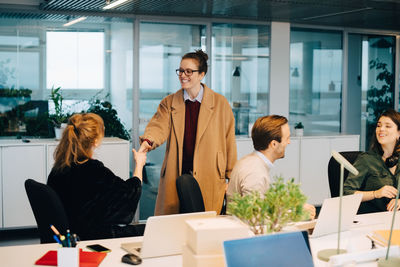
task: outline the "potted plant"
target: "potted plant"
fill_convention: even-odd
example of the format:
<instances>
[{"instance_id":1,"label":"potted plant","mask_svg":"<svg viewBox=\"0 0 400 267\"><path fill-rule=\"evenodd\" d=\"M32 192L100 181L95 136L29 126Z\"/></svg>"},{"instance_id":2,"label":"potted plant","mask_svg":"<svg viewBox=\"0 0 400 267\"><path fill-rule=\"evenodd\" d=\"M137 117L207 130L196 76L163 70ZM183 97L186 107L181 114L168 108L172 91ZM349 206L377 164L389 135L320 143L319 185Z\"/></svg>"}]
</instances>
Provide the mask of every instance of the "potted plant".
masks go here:
<instances>
[{"instance_id":1,"label":"potted plant","mask_svg":"<svg viewBox=\"0 0 400 267\"><path fill-rule=\"evenodd\" d=\"M303 206L306 201L306 197L302 193L298 184L294 183L294 178L285 183L282 177L277 177L265 194L263 195L256 191L248 195L243 196L236 194L232 197L228 203L227 209L227 213L237 217L247 224L256 235L281 231L283 227L292 222L296 222L308 218L309 214L303 210Z\"/></svg>"},{"instance_id":2,"label":"potted plant","mask_svg":"<svg viewBox=\"0 0 400 267\"><path fill-rule=\"evenodd\" d=\"M295 136L303 136L304 132L304 127L302 123L303 122L300 122L296 123L294 128L295 130Z\"/></svg>"},{"instance_id":3,"label":"potted plant","mask_svg":"<svg viewBox=\"0 0 400 267\"><path fill-rule=\"evenodd\" d=\"M55 135L56 139L60 139L61 137L62 132L66 127L66 123L68 120L68 115L63 112L63 107L62 105L63 101L63 97L61 93L61 87L55 88L54 89L54 85L51 90L50 99L53 101L55 109L55 113L53 114L49 114L49 120L52 124L54 127Z\"/></svg>"},{"instance_id":4,"label":"potted plant","mask_svg":"<svg viewBox=\"0 0 400 267\"><path fill-rule=\"evenodd\" d=\"M98 115L102 118L104 122L105 132L105 136L110 137L118 137L122 139L129 140L131 138L129 133L126 129L124 125L121 121L116 110L109 101L96 99L91 101L90 102L90 107L86 112L94 113Z\"/></svg>"}]
</instances>

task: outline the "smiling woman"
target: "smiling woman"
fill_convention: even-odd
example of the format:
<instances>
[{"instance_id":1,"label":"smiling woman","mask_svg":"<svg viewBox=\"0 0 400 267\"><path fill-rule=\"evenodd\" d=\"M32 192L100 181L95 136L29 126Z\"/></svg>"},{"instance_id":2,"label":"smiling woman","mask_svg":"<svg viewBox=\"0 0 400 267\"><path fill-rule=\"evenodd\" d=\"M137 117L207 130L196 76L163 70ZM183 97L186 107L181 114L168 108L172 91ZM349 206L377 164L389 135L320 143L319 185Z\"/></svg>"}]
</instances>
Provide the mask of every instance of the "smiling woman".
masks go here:
<instances>
[{"instance_id":1,"label":"smiling woman","mask_svg":"<svg viewBox=\"0 0 400 267\"><path fill-rule=\"evenodd\" d=\"M344 185L344 190L345 194L363 194L362 203L358 213L376 212L389 210L390 211L394 209L394 205L400 173L399 164L400 142L400 113L392 109L389 109L382 113L378 121L371 143L371 147L369 151L360 155L357 159L354 165L359 172L358 176L350 174Z\"/></svg>"},{"instance_id":2,"label":"smiling woman","mask_svg":"<svg viewBox=\"0 0 400 267\"><path fill-rule=\"evenodd\" d=\"M165 158L161 172L161 176L155 210L156 215L180 213L180 205L175 184L178 177L184 174L192 175L198 182L204 201L205 210L213 210L220 213L223 203L226 186L225 178L229 177L237 158L236 153L235 130L233 113L227 100L221 95L216 93L201 82L207 72L207 65L208 55L201 50L194 52L183 55L179 68L176 71L179 77L181 89L163 99L158 107L157 111L146 127L144 134L140 138L141 144L140 151L151 151L167 141L167 146Z\"/></svg>"}]
</instances>

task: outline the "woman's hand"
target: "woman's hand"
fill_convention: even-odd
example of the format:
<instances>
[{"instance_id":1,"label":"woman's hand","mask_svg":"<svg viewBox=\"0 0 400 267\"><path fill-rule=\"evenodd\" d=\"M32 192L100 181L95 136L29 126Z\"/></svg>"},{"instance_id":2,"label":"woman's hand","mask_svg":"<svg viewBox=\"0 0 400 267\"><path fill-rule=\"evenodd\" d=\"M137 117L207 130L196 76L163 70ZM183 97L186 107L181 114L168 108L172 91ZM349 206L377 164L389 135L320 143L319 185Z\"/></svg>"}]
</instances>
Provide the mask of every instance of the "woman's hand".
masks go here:
<instances>
[{"instance_id":1,"label":"woman's hand","mask_svg":"<svg viewBox=\"0 0 400 267\"><path fill-rule=\"evenodd\" d=\"M374 191L374 197L377 198L387 197L388 198L395 198L397 193L397 189L392 186L386 185L384 186L378 190Z\"/></svg>"},{"instance_id":2,"label":"woman's hand","mask_svg":"<svg viewBox=\"0 0 400 267\"><path fill-rule=\"evenodd\" d=\"M139 153L143 152L147 152L150 151L152 146L150 146L150 145L147 141L143 141L138 151Z\"/></svg>"},{"instance_id":3,"label":"woman's hand","mask_svg":"<svg viewBox=\"0 0 400 267\"><path fill-rule=\"evenodd\" d=\"M143 168L146 162L147 154L146 152L135 151L137 150L133 149L132 150L134 157L134 159L136 164L133 176L135 176L139 178L142 181Z\"/></svg>"},{"instance_id":4,"label":"woman's hand","mask_svg":"<svg viewBox=\"0 0 400 267\"><path fill-rule=\"evenodd\" d=\"M136 165L136 166L140 166L143 167L145 165L147 156L147 153L145 152L135 151L137 150L133 149L132 150L134 157L134 158Z\"/></svg>"},{"instance_id":5,"label":"woman's hand","mask_svg":"<svg viewBox=\"0 0 400 267\"><path fill-rule=\"evenodd\" d=\"M392 199L387 205L387 210L389 211L393 211L395 206L395 199ZM400 206L400 200L397 205L397 210L398 210L400 209L399 204Z\"/></svg>"},{"instance_id":6,"label":"woman's hand","mask_svg":"<svg viewBox=\"0 0 400 267\"><path fill-rule=\"evenodd\" d=\"M310 217L311 220L315 218L316 213L316 209L315 206L314 206L310 204L306 203L303 205L303 209L307 211L309 213Z\"/></svg>"}]
</instances>

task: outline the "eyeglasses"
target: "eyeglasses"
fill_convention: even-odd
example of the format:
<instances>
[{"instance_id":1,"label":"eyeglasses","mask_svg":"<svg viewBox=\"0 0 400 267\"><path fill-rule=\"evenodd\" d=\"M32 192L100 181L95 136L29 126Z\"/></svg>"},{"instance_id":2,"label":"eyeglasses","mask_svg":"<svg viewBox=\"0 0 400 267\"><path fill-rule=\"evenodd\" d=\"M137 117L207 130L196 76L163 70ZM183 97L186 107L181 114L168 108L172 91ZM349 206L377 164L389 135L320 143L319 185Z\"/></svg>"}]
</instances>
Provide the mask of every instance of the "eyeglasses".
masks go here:
<instances>
[{"instance_id":1,"label":"eyeglasses","mask_svg":"<svg viewBox=\"0 0 400 267\"><path fill-rule=\"evenodd\" d=\"M190 76L194 73L192 72L199 72L199 70L185 69L176 69L176 74L179 76L183 74L184 72L186 76Z\"/></svg>"}]
</instances>

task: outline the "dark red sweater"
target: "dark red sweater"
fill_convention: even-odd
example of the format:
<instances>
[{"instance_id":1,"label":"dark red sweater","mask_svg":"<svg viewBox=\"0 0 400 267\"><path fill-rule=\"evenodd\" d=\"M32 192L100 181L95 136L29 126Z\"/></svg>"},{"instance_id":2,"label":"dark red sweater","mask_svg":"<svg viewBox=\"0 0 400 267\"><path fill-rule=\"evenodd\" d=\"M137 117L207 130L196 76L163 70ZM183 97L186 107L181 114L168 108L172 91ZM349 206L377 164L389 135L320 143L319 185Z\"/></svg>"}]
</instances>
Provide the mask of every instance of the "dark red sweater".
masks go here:
<instances>
[{"instance_id":1,"label":"dark red sweater","mask_svg":"<svg viewBox=\"0 0 400 267\"><path fill-rule=\"evenodd\" d=\"M182 170L182 174L189 173L193 172L193 159L196 139L197 125L199 112L201 103L197 101L193 102L189 100L185 100L185 125L184 136L183 151Z\"/></svg>"}]
</instances>

